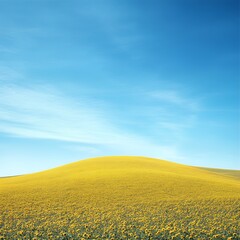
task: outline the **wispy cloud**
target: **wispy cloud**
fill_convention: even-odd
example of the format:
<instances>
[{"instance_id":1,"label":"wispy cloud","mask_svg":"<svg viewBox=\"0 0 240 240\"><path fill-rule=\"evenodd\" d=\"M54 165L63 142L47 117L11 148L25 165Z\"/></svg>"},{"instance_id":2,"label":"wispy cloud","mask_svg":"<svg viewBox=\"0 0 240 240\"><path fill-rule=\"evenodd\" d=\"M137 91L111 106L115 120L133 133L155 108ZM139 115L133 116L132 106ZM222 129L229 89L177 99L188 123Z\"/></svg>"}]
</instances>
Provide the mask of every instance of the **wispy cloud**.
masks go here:
<instances>
[{"instance_id":1,"label":"wispy cloud","mask_svg":"<svg viewBox=\"0 0 240 240\"><path fill-rule=\"evenodd\" d=\"M3 83L0 87L0 132L17 137L41 139L48 139L83 144L84 149L84 145L89 144L91 149L103 146L113 153L127 154L132 155L144 155L174 159L182 157L177 153L177 149L174 145L170 146L163 145L153 142L149 139L136 133L130 133L111 122L111 114L101 107L98 103L86 98L79 98L75 99L72 97L64 95L59 91L48 86L36 86L29 87L12 84Z\"/></svg>"},{"instance_id":2,"label":"wispy cloud","mask_svg":"<svg viewBox=\"0 0 240 240\"><path fill-rule=\"evenodd\" d=\"M193 111L198 111L200 108L199 102L195 99L191 98L188 98L182 94L181 93L180 91L174 90L163 90L161 91L157 90L159 91L154 91L149 93L149 96L155 99L163 102L168 104L172 104L177 106L183 108Z\"/></svg>"},{"instance_id":3,"label":"wispy cloud","mask_svg":"<svg viewBox=\"0 0 240 240\"><path fill-rule=\"evenodd\" d=\"M188 96L183 89L180 90L171 88L171 89L152 91L146 92L145 97L149 99L152 105L151 110L152 117L154 124L153 128L161 133L161 136L163 136L167 139L175 139L175 141L180 143L182 140L186 138L191 128L195 127L199 120L200 114L202 107L200 100L197 98Z\"/></svg>"},{"instance_id":4,"label":"wispy cloud","mask_svg":"<svg viewBox=\"0 0 240 240\"><path fill-rule=\"evenodd\" d=\"M104 6L98 2L92 3L88 1L84 2L86 3L81 3L81 7L76 10L81 16L88 19L99 28L106 39L111 43L114 48L123 52L126 54L130 54L132 48L133 49L145 36L141 32L137 31L137 24L132 21L134 14L134 7L131 11L127 11L123 4L121 4L112 1L108 1ZM104 14L107 12L109 14Z\"/></svg>"},{"instance_id":5,"label":"wispy cloud","mask_svg":"<svg viewBox=\"0 0 240 240\"><path fill-rule=\"evenodd\" d=\"M104 122L98 110L91 107L89 103L86 104L86 100L79 101L76 103L68 99L68 100L59 93L47 87L39 86L35 86L35 88L26 88L14 85L10 86L2 86L0 90L1 113L0 117L5 123L1 124L2 132L5 128L6 131L27 137L45 138L84 142L99 142L100 138L102 143L106 137L102 139L98 136L108 135L103 130Z\"/></svg>"},{"instance_id":6,"label":"wispy cloud","mask_svg":"<svg viewBox=\"0 0 240 240\"><path fill-rule=\"evenodd\" d=\"M22 74L15 70L10 67L4 66L0 66L0 83L4 88L4 85L2 85L5 81L5 83L7 82L11 83L15 81L16 80L20 81L21 79L22 81L23 76ZM1 83L2 81L2 84Z\"/></svg>"}]
</instances>

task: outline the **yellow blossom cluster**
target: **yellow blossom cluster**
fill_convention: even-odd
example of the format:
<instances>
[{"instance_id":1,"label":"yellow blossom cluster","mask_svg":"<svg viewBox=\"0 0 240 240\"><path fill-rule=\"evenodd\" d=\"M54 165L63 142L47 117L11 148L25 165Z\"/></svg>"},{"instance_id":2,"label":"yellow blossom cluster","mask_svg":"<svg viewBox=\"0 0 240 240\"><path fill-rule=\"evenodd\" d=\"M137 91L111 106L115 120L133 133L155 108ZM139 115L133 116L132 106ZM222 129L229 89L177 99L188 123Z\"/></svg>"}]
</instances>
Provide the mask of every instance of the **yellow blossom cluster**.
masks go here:
<instances>
[{"instance_id":1,"label":"yellow blossom cluster","mask_svg":"<svg viewBox=\"0 0 240 240\"><path fill-rule=\"evenodd\" d=\"M61 240L74 239L107 239L111 240L132 239L218 239L235 240L240 239L240 189L239 180L235 177L222 175L201 169L158 160L131 157L119 158L107 158L91 159L40 173L17 177L0 179L0 239L10 239L14 240L21 239L57 239Z\"/></svg>"}]
</instances>

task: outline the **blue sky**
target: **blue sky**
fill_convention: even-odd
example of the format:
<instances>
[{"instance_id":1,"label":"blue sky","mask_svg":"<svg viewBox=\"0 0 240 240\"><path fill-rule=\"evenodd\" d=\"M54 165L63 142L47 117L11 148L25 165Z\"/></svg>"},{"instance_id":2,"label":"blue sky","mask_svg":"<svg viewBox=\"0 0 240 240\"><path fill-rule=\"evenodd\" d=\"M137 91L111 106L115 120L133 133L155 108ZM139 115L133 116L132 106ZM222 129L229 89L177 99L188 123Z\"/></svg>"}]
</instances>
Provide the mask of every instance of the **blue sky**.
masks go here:
<instances>
[{"instance_id":1,"label":"blue sky","mask_svg":"<svg viewBox=\"0 0 240 240\"><path fill-rule=\"evenodd\" d=\"M0 176L28 173L46 169L89 157L108 155L141 155L160 158L190 165L240 169L239 84L239 0L147 0L94 0L66 1L0 0Z\"/></svg>"}]
</instances>

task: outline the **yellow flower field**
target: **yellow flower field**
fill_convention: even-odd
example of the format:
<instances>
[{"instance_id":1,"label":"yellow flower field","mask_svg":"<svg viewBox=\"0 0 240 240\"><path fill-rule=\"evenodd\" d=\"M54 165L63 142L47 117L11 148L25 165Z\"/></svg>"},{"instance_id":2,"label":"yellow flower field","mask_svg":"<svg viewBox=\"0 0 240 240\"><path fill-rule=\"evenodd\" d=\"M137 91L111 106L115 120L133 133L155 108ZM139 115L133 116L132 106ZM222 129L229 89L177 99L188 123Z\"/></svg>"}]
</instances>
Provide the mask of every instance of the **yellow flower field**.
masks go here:
<instances>
[{"instance_id":1,"label":"yellow flower field","mask_svg":"<svg viewBox=\"0 0 240 240\"><path fill-rule=\"evenodd\" d=\"M70 164L54 169L34 174L0 179L0 239L146 239L240 239L240 190L239 171L235 171L233 175L230 171L215 171L182 165L161 160L139 157L101 157L103 158L90 159Z\"/></svg>"}]
</instances>

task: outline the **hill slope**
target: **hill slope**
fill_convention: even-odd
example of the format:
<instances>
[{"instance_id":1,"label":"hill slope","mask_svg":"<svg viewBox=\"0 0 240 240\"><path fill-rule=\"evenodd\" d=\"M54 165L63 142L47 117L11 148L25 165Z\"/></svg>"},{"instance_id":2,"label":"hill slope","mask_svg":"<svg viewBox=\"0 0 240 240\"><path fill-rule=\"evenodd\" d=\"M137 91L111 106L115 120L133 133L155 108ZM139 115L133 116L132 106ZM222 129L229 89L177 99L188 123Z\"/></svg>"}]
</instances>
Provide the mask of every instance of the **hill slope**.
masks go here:
<instances>
[{"instance_id":1,"label":"hill slope","mask_svg":"<svg viewBox=\"0 0 240 240\"><path fill-rule=\"evenodd\" d=\"M179 234L189 239L192 233L199 237L201 232L201 239L220 234L226 238L230 236L234 237L239 228L237 219L240 195L240 183L239 179L220 172L211 171L207 169L187 166L166 161L140 157L101 157L77 162L43 172L10 178L0 178L1 213L3 224L3 231L9 239L24 236L33 237L37 234L31 229L38 229L37 237L41 239L48 234L55 234L53 238L66 239L70 238L77 239L81 238L86 239L106 239L110 238L117 239L123 238L130 239L154 237L153 239L163 238L167 239ZM126 223L136 226L128 230ZM12 234L7 232L10 227ZM190 229L189 223L194 224ZM84 227L87 223L88 228ZM209 221L205 222L207 217ZM22 233L18 232L23 229Z\"/></svg>"},{"instance_id":2,"label":"hill slope","mask_svg":"<svg viewBox=\"0 0 240 240\"><path fill-rule=\"evenodd\" d=\"M204 167L200 168L208 171L213 172L214 172L214 173L222 175L222 176L226 176L234 178L240 180L240 170L231 170L225 169L209 168L202 168Z\"/></svg>"}]
</instances>

